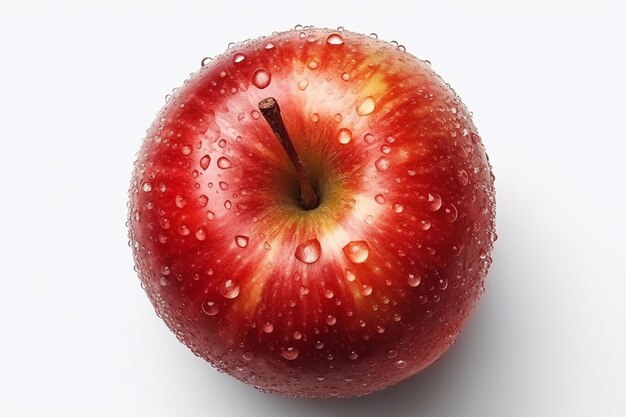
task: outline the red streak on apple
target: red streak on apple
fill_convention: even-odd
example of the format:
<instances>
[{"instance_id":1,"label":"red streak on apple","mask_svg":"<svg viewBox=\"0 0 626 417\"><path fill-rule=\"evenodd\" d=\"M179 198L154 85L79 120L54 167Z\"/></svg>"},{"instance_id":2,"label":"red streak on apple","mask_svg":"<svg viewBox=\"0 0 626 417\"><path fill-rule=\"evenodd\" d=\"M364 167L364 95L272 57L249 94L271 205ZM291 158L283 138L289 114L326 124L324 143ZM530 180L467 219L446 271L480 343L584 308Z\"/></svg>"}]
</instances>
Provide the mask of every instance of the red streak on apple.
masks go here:
<instances>
[{"instance_id":1,"label":"red streak on apple","mask_svg":"<svg viewBox=\"0 0 626 417\"><path fill-rule=\"evenodd\" d=\"M434 361L455 341L482 291L495 235L493 178L486 154L466 106L426 63L388 43L355 33L308 28L277 34L235 46L206 65L171 96L147 134L137 158L130 191L130 241L141 282L160 317L189 349L222 371L267 392L306 397L359 396L384 388L417 373ZM302 190L292 162L260 111L258 102L273 97L279 104L284 124L319 201L315 208L302 207Z\"/></svg>"}]
</instances>

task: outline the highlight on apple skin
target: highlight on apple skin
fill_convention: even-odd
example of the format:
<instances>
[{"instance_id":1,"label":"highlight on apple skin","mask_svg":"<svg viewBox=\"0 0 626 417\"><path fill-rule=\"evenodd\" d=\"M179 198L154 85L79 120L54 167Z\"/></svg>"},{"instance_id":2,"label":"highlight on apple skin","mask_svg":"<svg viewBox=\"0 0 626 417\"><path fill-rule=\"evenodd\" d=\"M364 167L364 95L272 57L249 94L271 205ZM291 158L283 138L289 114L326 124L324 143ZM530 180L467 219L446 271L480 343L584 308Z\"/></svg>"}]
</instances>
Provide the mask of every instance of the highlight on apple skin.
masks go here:
<instances>
[{"instance_id":1,"label":"highlight on apple skin","mask_svg":"<svg viewBox=\"0 0 626 417\"><path fill-rule=\"evenodd\" d=\"M469 111L450 87L432 69L429 63L412 56L396 44L352 32L299 26L292 30L237 44L213 60L204 59L201 69L170 96L146 135L135 163L129 194L129 236L138 276L156 311L180 341L219 370L266 392L305 397L358 397L385 388L415 374L437 360L457 338L483 290L495 236L494 179L487 156Z\"/></svg>"}]
</instances>

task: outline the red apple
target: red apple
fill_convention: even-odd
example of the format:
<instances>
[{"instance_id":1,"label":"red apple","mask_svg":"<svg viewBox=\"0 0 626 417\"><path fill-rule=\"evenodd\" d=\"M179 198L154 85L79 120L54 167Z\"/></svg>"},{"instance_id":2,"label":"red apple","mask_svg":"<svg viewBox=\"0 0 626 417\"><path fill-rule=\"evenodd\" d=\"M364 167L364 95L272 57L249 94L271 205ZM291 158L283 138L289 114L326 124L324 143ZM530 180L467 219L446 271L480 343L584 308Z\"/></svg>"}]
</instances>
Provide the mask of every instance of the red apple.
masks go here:
<instances>
[{"instance_id":1,"label":"red apple","mask_svg":"<svg viewBox=\"0 0 626 417\"><path fill-rule=\"evenodd\" d=\"M451 88L434 73L429 64L388 43L352 32L300 28L237 45L205 65L172 96L148 132L137 158L130 191L130 240L141 282L160 317L185 345L219 369L266 392L308 397L359 396L384 388L417 373L437 359L455 340L482 292L494 239L494 187L488 159L470 114Z\"/></svg>"}]
</instances>

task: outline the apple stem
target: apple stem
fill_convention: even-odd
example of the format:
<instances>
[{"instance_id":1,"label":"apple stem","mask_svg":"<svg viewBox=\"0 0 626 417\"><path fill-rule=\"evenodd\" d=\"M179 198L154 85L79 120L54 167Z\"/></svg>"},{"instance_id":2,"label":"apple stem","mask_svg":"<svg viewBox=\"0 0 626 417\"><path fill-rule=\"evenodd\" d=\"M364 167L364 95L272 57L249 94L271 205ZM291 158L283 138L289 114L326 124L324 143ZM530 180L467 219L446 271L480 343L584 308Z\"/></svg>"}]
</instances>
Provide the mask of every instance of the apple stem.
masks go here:
<instances>
[{"instance_id":1,"label":"apple stem","mask_svg":"<svg viewBox=\"0 0 626 417\"><path fill-rule=\"evenodd\" d=\"M301 189L300 204L306 211L317 207L318 203L318 198L306 169L295 148L291 139L288 134L283 121L278 103L272 96L259 101L258 107L288 156L295 170Z\"/></svg>"}]
</instances>

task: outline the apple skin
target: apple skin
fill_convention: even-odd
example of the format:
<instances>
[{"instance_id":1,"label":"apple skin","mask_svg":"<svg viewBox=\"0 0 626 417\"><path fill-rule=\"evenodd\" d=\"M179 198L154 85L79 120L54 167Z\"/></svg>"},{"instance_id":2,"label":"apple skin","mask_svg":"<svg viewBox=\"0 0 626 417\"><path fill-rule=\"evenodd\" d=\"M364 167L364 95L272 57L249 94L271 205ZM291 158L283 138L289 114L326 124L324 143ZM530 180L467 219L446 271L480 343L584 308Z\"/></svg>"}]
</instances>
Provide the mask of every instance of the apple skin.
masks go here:
<instances>
[{"instance_id":1,"label":"apple skin","mask_svg":"<svg viewBox=\"0 0 626 417\"><path fill-rule=\"evenodd\" d=\"M181 342L218 369L267 392L304 397L356 397L380 390L415 374L435 361L455 341L482 292L495 236L495 205L493 179L488 159L470 114L452 89L435 74L429 65L391 44L360 34L307 27L238 44L207 64L171 96L149 130L137 156L129 194L129 235L137 272L156 311ZM293 166L257 107L260 100L273 96L280 105L286 128L319 194L319 207L305 211L298 203L299 187Z\"/></svg>"}]
</instances>

